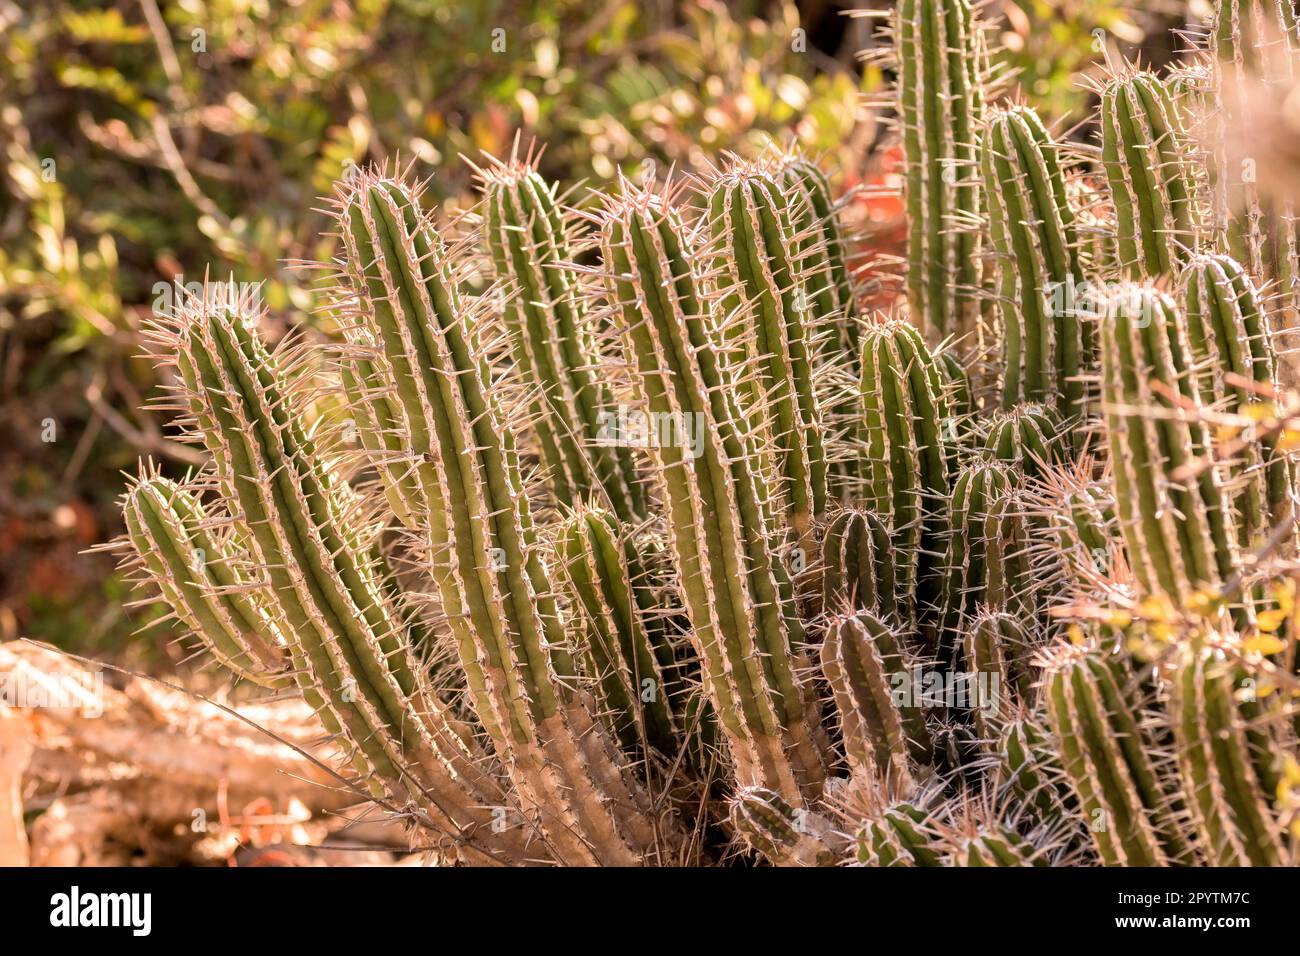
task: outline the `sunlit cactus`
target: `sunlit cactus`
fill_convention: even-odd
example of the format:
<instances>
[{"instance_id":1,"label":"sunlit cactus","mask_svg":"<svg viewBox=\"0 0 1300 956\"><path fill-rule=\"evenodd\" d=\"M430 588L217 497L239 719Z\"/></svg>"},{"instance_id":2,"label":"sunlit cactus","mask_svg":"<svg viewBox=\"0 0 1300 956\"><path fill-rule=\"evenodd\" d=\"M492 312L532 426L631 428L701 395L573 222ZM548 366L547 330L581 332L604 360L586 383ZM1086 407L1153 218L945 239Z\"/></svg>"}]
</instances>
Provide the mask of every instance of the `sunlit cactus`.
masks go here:
<instances>
[{"instance_id":1,"label":"sunlit cactus","mask_svg":"<svg viewBox=\"0 0 1300 956\"><path fill-rule=\"evenodd\" d=\"M949 492L948 462L943 424L947 417L944 380L938 364L916 330L907 324L892 321L869 324L862 330L861 387L863 414L859 471L863 484L860 494L867 504L890 523L901 557L898 576L905 590L924 583L934 570L933 555L941 549L943 503Z\"/></svg>"},{"instance_id":2,"label":"sunlit cactus","mask_svg":"<svg viewBox=\"0 0 1300 956\"><path fill-rule=\"evenodd\" d=\"M982 205L978 165L978 139L986 102L987 53L981 27L968 0L900 0L890 25L898 74L898 120L906 164L904 197L910 223L907 282L909 306L913 320L934 343L950 335L969 336L977 330L980 314L980 250L985 241L977 224Z\"/></svg>"},{"instance_id":3,"label":"sunlit cactus","mask_svg":"<svg viewBox=\"0 0 1300 956\"><path fill-rule=\"evenodd\" d=\"M472 706L528 811L538 814L543 832L562 860L575 863L628 863L651 853L671 853L670 840L648 817L648 796L629 767L621 765L572 685L575 672L549 575L543 565L511 430L489 379L478 318L462 289L458 262L420 208L417 193L400 180L365 172L340 187L337 214L345 249L339 309L352 312L351 353L363 357L382 392L371 386L348 396L353 405L365 408L382 403L406 424L411 440L406 464L419 496L408 507L421 518L428 569L438 588L440 609L454 635ZM376 465L392 464L387 454Z\"/></svg>"},{"instance_id":4,"label":"sunlit cactus","mask_svg":"<svg viewBox=\"0 0 1300 956\"><path fill-rule=\"evenodd\" d=\"M537 171L535 157L514 154L508 161L489 160L479 172L484 194L482 228L488 253L504 298L504 311L514 366L536 396L531 403L532 422L556 499L566 504L595 495L624 522L646 516L645 494L629 448L610 438L608 423L616 413L614 397L599 371L601 359L588 324L586 301L578 292L574 275L563 266L576 258L576 221L562 210L555 184L546 182Z\"/></svg>"},{"instance_id":5,"label":"sunlit cactus","mask_svg":"<svg viewBox=\"0 0 1300 956\"><path fill-rule=\"evenodd\" d=\"M1187 142L1166 85L1152 73L1125 68L1107 83L1101 93L1102 158L1115 206L1118 262L1125 274L1135 279L1174 275L1192 252L1197 236L1196 188L1189 165Z\"/></svg>"},{"instance_id":6,"label":"sunlit cactus","mask_svg":"<svg viewBox=\"0 0 1300 956\"><path fill-rule=\"evenodd\" d=\"M1235 515L1223 486L1222 468L1215 462L1208 425L1184 410L1199 405L1185 318L1171 297L1150 287L1133 285L1119 288L1107 304L1101 330L1102 385L1101 390L1120 527L1134 571L1144 590L1180 601L1201 590L1220 588L1240 565Z\"/></svg>"},{"instance_id":7,"label":"sunlit cactus","mask_svg":"<svg viewBox=\"0 0 1300 956\"><path fill-rule=\"evenodd\" d=\"M804 539L827 505L827 465L821 412L813 382L816 318L806 276L829 274L829 250L814 258L815 245L802 250L798 221L805 194L787 186L763 164L735 163L723 169L709 187L707 215L713 278L722 293L718 306L726 320L721 345L738 368L734 377L758 455L770 459L770 491L777 508L773 519L786 521L796 540Z\"/></svg>"},{"instance_id":8,"label":"sunlit cactus","mask_svg":"<svg viewBox=\"0 0 1300 956\"><path fill-rule=\"evenodd\" d=\"M1074 219L1056 146L1035 112L1025 107L1015 107L993 114L983 135L981 164L992 242L998 256L1004 375L1003 406L1008 409L1022 402L1052 403L1065 421L1082 418L1085 395L1084 375L1090 362L1090 330L1080 317L1079 303L1073 300L1085 282Z\"/></svg>"},{"instance_id":9,"label":"sunlit cactus","mask_svg":"<svg viewBox=\"0 0 1300 956\"><path fill-rule=\"evenodd\" d=\"M699 252L681 219L673 193L642 190L624 182L622 196L609 198L600 219L600 241L612 322L620 331L627 362L637 371L638 398L650 413L702 423L705 440L697 451L664 443L651 449L651 458L664 490L671 547L706 684L741 785L766 786L794 806L819 790L826 773L827 744L815 700L800 676L807 669L804 628L795 611L790 576L781 556L772 551L768 509L772 493L759 449L753 445L728 368L712 347L719 323L718 295L701 273Z\"/></svg>"},{"instance_id":10,"label":"sunlit cactus","mask_svg":"<svg viewBox=\"0 0 1300 956\"><path fill-rule=\"evenodd\" d=\"M1044 689L1053 732L1065 774L1079 802L1083 819L1103 862L1108 865L1161 866L1196 863L1194 844L1180 821L1181 796L1167 764L1144 726L1146 708L1152 706L1117 656L1105 649L1080 646L1061 646L1047 662Z\"/></svg>"}]
</instances>

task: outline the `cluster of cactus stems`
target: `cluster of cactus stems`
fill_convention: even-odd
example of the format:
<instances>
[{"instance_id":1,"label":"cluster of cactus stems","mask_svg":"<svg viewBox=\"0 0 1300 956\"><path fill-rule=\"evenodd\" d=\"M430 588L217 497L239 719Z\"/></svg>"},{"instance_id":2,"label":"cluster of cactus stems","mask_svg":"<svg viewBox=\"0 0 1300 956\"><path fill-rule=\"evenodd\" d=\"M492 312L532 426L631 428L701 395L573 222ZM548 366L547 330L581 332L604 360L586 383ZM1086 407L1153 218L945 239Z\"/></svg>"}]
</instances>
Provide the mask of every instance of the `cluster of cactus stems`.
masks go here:
<instances>
[{"instance_id":1,"label":"cluster of cactus stems","mask_svg":"<svg viewBox=\"0 0 1300 956\"><path fill-rule=\"evenodd\" d=\"M677 182L631 184L589 199L560 193L532 151L476 165L483 202L449 237L408 177L375 167L341 181L333 202L338 258L329 264L332 343L292 335L270 348L251 302L216 285L155 322L151 353L174 371L168 408L211 461L177 482L147 464L124 496L124 553L215 663L236 679L308 701L338 744L342 781L409 824L413 839L462 864L647 865L723 863L741 856L791 866L1279 865L1295 862L1300 835L1284 822L1284 783L1296 757L1297 656L1278 625L1295 601L1281 575L1294 551L1294 438L1278 417L1277 309L1261 235L1281 235L1257 198L1191 152L1197 100L1179 80L1120 65L1100 83L1095 146L1061 143L1030 107L999 102L981 23L967 0L899 1L888 26L911 231L904 309L871 316L859 304L847 234L826 173L797 150L771 150ZM1220 73L1255 62L1257 5L1224 2L1204 53Z\"/></svg>"}]
</instances>

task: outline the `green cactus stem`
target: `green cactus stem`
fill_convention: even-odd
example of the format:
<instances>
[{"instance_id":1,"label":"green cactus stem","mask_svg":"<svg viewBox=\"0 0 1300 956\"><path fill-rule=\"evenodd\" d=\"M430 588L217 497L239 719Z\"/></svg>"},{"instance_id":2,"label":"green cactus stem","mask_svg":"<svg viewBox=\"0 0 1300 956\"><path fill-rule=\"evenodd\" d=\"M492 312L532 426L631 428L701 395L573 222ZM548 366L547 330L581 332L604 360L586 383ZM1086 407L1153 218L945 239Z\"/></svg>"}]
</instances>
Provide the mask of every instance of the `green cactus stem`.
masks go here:
<instances>
[{"instance_id":1,"label":"green cactus stem","mask_svg":"<svg viewBox=\"0 0 1300 956\"><path fill-rule=\"evenodd\" d=\"M563 578L585 627L579 642L584 672L592 683L592 689L627 752L635 753L649 745L671 760L683 750L683 708L686 695L667 622L659 609L650 576L641 563L632 542L612 514L593 508L580 508L562 522L557 531L556 548Z\"/></svg>"},{"instance_id":2,"label":"green cactus stem","mask_svg":"<svg viewBox=\"0 0 1300 956\"><path fill-rule=\"evenodd\" d=\"M910 223L907 284L910 313L932 343L952 335L965 336L976 330L979 314L981 232L973 226L981 212L977 141L985 107L986 53L982 33L968 0L899 0L891 26L897 70L897 110L905 160L904 198Z\"/></svg>"},{"instance_id":3,"label":"green cactus stem","mask_svg":"<svg viewBox=\"0 0 1300 956\"><path fill-rule=\"evenodd\" d=\"M901 560L897 561L899 584L905 593L926 584L936 570L933 556L942 551L942 510L949 491L949 478L943 422L948 419L942 371L916 330L908 324L891 320L870 324L862 329L861 388L863 411L859 472L863 479L862 500L890 524Z\"/></svg>"},{"instance_id":4,"label":"green cactus stem","mask_svg":"<svg viewBox=\"0 0 1300 956\"><path fill-rule=\"evenodd\" d=\"M440 608L457 647L470 701L527 811L536 814L551 850L566 864L629 863L671 857L676 840L671 820L651 816L648 795L572 687L576 676L552 585L542 561L512 433L491 381L477 316L461 289L461 267L421 210L416 193L402 182L367 171L340 186L337 213L344 245L342 309L353 309L350 352L367 360L384 389L348 396L355 408L385 403L389 415L404 422L408 441L406 465L417 480L419 494L408 510L423 517L428 569L437 587Z\"/></svg>"},{"instance_id":5,"label":"green cactus stem","mask_svg":"<svg viewBox=\"0 0 1300 956\"><path fill-rule=\"evenodd\" d=\"M1035 674L1031 659L1035 646L1033 639L1018 617L1005 612L984 609L973 617L965 627L962 636L962 654L968 678L986 674L996 676L996 685L990 680L977 685L981 691L994 695L992 700L976 699L971 709L976 732L985 740L992 741L998 738L1002 724L1018 705L1022 706L1032 700Z\"/></svg>"},{"instance_id":6,"label":"green cactus stem","mask_svg":"<svg viewBox=\"0 0 1300 956\"><path fill-rule=\"evenodd\" d=\"M174 315L161 318L149 334L157 356L176 367L178 404L189 416L190 434L212 454L215 483L228 507L233 536L251 549L250 564L265 573L264 608L287 643L296 682L373 792L403 806L419 807L420 819L443 833L461 851L494 860L501 851L516 861L545 855L545 848L529 851L527 828L492 831L493 808L512 808L487 761L448 704L429 686L400 617L389 601L372 552L355 531L371 521L348 504L348 488L330 466L331 456L304 424L302 354L268 351L255 333L258 317L247 300L205 291L203 299L185 303Z\"/></svg>"},{"instance_id":7,"label":"green cactus stem","mask_svg":"<svg viewBox=\"0 0 1300 956\"><path fill-rule=\"evenodd\" d=\"M1253 682L1243 682L1244 673L1207 647L1191 646L1181 649L1170 680L1173 724L1180 770L1202 849L1213 866L1279 866L1287 859L1280 826L1274 814L1268 784L1273 782L1259 773L1253 754L1271 760L1278 746L1260 742L1266 731L1254 698L1242 701L1242 695L1253 695Z\"/></svg>"},{"instance_id":8,"label":"green cactus stem","mask_svg":"<svg viewBox=\"0 0 1300 956\"><path fill-rule=\"evenodd\" d=\"M1187 162L1188 150L1169 91L1160 79L1149 72L1124 69L1107 83L1101 93L1102 157L1115 207L1119 266L1132 279L1174 276L1196 246L1195 184Z\"/></svg>"},{"instance_id":9,"label":"green cactus stem","mask_svg":"<svg viewBox=\"0 0 1300 956\"><path fill-rule=\"evenodd\" d=\"M1025 402L1054 403L1064 421L1082 421L1086 394L1083 377L1089 363L1087 333L1073 297L1084 282L1074 215L1070 205L1056 145L1033 109L1018 106L995 113L989 121L982 148L982 168L992 244L997 253L1000 277L999 302L1003 322L1004 409Z\"/></svg>"},{"instance_id":10,"label":"green cactus stem","mask_svg":"<svg viewBox=\"0 0 1300 956\"><path fill-rule=\"evenodd\" d=\"M1035 478L1052 465L1065 458L1064 438L1067 433L1055 413L1047 407L1036 404L1023 404L995 414L988 425L984 445L985 454L988 458L1016 466L1025 477Z\"/></svg>"},{"instance_id":11,"label":"green cactus stem","mask_svg":"<svg viewBox=\"0 0 1300 956\"><path fill-rule=\"evenodd\" d=\"M175 483L148 472L131 486L123 500L123 517L132 548L144 564L149 578L158 584L163 598L191 633L221 665L243 679L268 687L292 686L287 651L274 640L274 624L253 599L260 587L241 571L239 553L210 527L211 520L197 496Z\"/></svg>"},{"instance_id":12,"label":"green cactus stem","mask_svg":"<svg viewBox=\"0 0 1300 956\"><path fill-rule=\"evenodd\" d=\"M588 499L595 493L623 521L634 521L646 515L645 495L630 449L607 433L616 408L613 394L599 375L601 359L589 328L585 297L579 296L574 274L561 266L575 260L575 221L560 210L556 184L548 184L538 173L532 152L523 159L490 162L478 171L484 193L483 234L496 276L506 290L505 317L514 365L535 395L530 414L554 497L563 504Z\"/></svg>"},{"instance_id":13,"label":"green cactus stem","mask_svg":"<svg viewBox=\"0 0 1300 956\"><path fill-rule=\"evenodd\" d=\"M1185 318L1168 295L1144 286L1124 286L1112 293L1102 321L1102 397L1120 527L1137 580L1147 594L1164 594L1177 603L1206 588L1218 589L1239 567L1237 530L1229 498L1223 490L1221 468L1211 460L1213 449L1207 426L1187 410L1200 405L1192 375L1193 354L1188 343ZM1199 468L1199 474L1182 474L1205 460L1212 466Z\"/></svg>"},{"instance_id":14,"label":"green cactus stem","mask_svg":"<svg viewBox=\"0 0 1300 956\"><path fill-rule=\"evenodd\" d=\"M826 746L816 702L800 675L807 672L804 631L793 606L789 573L772 551L765 507L770 498L758 452L750 443L734 386L712 346L718 300L700 272L699 257L669 189L653 193L624 182L621 196L609 198L599 220L607 293L627 361L636 372L637 396L650 416L697 423L704 440L698 450L662 442L649 451L663 489L670 543L706 686L731 752L740 786L761 786L778 793L793 806L818 793L826 772Z\"/></svg>"},{"instance_id":15,"label":"green cactus stem","mask_svg":"<svg viewBox=\"0 0 1300 956\"><path fill-rule=\"evenodd\" d=\"M1295 55L1300 49L1300 26L1292 4L1275 0L1220 0L1215 4L1209 39L1212 107L1206 125L1214 156L1214 227L1223 240L1220 246L1245 266L1258 281L1276 280L1281 296L1280 306L1294 315L1300 260L1294 201L1264 196L1259 186L1258 156L1251 156L1239 145L1242 137L1258 129L1269 114L1259 106L1265 90L1287 90L1295 80Z\"/></svg>"},{"instance_id":16,"label":"green cactus stem","mask_svg":"<svg viewBox=\"0 0 1300 956\"><path fill-rule=\"evenodd\" d=\"M998 462L976 461L962 469L954 484L948 519L950 530L941 609L944 633L955 649L959 646L965 622L985 607L1008 611L1027 620L1036 612L1035 585L1032 573L1028 530L1017 488L1022 480L1016 471Z\"/></svg>"},{"instance_id":17,"label":"green cactus stem","mask_svg":"<svg viewBox=\"0 0 1300 956\"><path fill-rule=\"evenodd\" d=\"M855 370L858 353L858 307L852 273L848 263L849 249L828 178L816 163L793 147L778 154L770 163L790 200L791 219L800 255L796 270L801 276L812 314L819 325L832 322L833 334L820 334L818 351L829 358L848 362Z\"/></svg>"},{"instance_id":18,"label":"green cactus stem","mask_svg":"<svg viewBox=\"0 0 1300 956\"><path fill-rule=\"evenodd\" d=\"M825 529L822 540L823 608L829 612L852 608L875 610L886 617L908 622L913 616L913 607L899 588L894 561L896 547L888 525L874 512L857 509L845 509L834 515Z\"/></svg>"},{"instance_id":19,"label":"green cactus stem","mask_svg":"<svg viewBox=\"0 0 1300 956\"><path fill-rule=\"evenodd\" d=\"M847 844L819 814L793 807L775 792L760 787L747 787L738 792L730 801L730 818L734 829L741 834L749 845L775 866L836 866L846 853Z\"/></svg>"},{"instance_id":20,"label":"green cactus stem","mask_svg":"<svg viewBox=\"0 0 1300 956\"><path fill-rule=\"evenodd\" d=\"M1149 705L1122 660L1108 652L1084 646L1060 645L1047 662L1044 684L1048 713L1065 772L1102 861L1105 865L1158 866L1195 863L1196 857L1180 822L1179 805L1166 768L1157 758L1158 749L1143 728L1143 712Z\"/></svg>"},{"instance_id":21,"label":"green cactus stem","mask_svg":"<svg viewBox=\"0 0 1300 956\"><path fill-rule=\"evenodd\" d=\"M725 326L724 339L740 352L738 382L743 394L742 409L749 418L759 448L772 456L772 493L796 540L805 539L814 520L823 514L827 500L827 464L820 411L813 383L814 304L810 298L805 275L829 272L828 253L823 249L820 260L800 248L794 207L801 194L788 189L762 165L735 162L721 172L711 187L707 202L712 255L711 268L723 293L720 304Z\"/></svg>"},{"instance_id":22,"label":"green cactus stem","mask_svg":"<svg viewBox=\"0 0 1300 956\"><path fill-rule=\"evenodd\" d=\"M1246 271L1236 260L1221 254L1194 257L1182 276L1187 324L1187 337L1201 399L1207 407L1247 417L1268 403L1267 395L1277 380L1277 362L1266 312ZM1260 548L1273 528L1291 518L1292 467L1279 448L1276 436L1263 436L1258 443L1247 443L1229 469L1228 481L1243 549ZM1263 394L1251 390L1250 382L1260 387Z\"/></svg>"},{"instance_id":23,"label":"green cactus stem","mask_svg":"<svg viewBox=\"0 0 1300 956\"><path fill-rule=\"evenodd\" d=\"M911 780L910 760L923 767L933 761L933 747L919 700L906 705L900 704L897 691L903 680L911 680L914 663L903 649L898 625L864 610L850 614L831 617L821 651L821 667L840 718L841 734L851 772L878 776L899 786Z\"/></svg>"}]
</instances>

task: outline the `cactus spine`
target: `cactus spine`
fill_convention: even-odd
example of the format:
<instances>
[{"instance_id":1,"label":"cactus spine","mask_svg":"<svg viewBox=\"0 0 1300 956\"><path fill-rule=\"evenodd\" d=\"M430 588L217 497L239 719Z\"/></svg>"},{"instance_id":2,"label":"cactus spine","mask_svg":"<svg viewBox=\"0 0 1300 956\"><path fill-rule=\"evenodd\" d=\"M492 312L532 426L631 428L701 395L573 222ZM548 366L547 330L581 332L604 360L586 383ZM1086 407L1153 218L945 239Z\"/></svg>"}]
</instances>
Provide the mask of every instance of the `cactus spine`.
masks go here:
<instances>
[{"instance_id":1,"label":"cactus spine","mask_svg":"<svg viewBox=\"0 0 1300 956\"><path fill-rule=\"evenodd\" d=\"M574 259L573 226L560 211L554 186L540 177L531 158L492 163L480 174L485 192L483 222L486 243L497 278L513 288L504 308L512 355L521 375L536 394L531 415L555 499L569 504L597 493L622 521L634 521L646 515L645 495L629 449L606 439L601 417L613 415L614 397L597 372L601 359L587 324L586 300L578 294L573 274L560 266Z\"/></svg>"},{"instance_id":2,"label":"cactus spine","mask_svg":"<svg viewBox=\"0 0 1300 956\"><path fill-rule=\"evenodd\" d=\"M652 448L652 459L664 490L670 542L705 681L735 763L739 784L767 787L798 807L804 792L817 793L825 774L825 744L817 720L817 707L798 677L805 667L804 630L793 608L788 572L772 552L765 511L769 496L727 373L711 347L717 305L697 267L698 256L669 195L640 191L624 182L624 195L608 200L599 231L609 295L628 363L637 371L638 395L651 415L701 423L704 439L697 458L684 448L665 443Z\"/></svg>"},{"instance_id":3,"label":"cactus spine","mask_svg":"<svg viewBox=\"0 0 1300 956\"><path fill-rule=\"evenodd\" d=\"M1069 203L1056 145L1035 113L1024 106L997 112L989 122L982 146L982 167L991 238L999 259L1004 374L1003 403L1007 409L1021 402L1058 402L1061 417L1068 421L1081 419L1086 387L1081 377L1087 363L1086 333L1072 297L1085 281L1079 257L1074 213Z\"/></svg>"},{"instance_id":4,"label":"cactus spine","mask_svg":"<svg viewBox=\"0 0 1300 956\"><path fill-rule=\"evenodd\" d=\"M1186 260L1196 241L1196 216L1193 178L1186 164L1186 146L1175 107L1163 82L1151 73L1128 70L1112 79L1101 93L1102 158L1115 206L1118 258L1121 269L1133 279L1174 275Z\"/></svg>"},{"instance_id":5,"label":"cactus spine","mask_svg":"<svg viewBox=\"0 0 1300 956\"><path fill-rule=\"evenodd\" d=\"M980 234L972 225L980 215L977 138L984 111L985 53L983 35L967 0L900 0L892 26L899 79L898 113L906 165L904 196L911 226L908 257L908 297L913 320L936 342L950 335L968 335L975 330L979 316Z\"/></svg>"}]
</instances>

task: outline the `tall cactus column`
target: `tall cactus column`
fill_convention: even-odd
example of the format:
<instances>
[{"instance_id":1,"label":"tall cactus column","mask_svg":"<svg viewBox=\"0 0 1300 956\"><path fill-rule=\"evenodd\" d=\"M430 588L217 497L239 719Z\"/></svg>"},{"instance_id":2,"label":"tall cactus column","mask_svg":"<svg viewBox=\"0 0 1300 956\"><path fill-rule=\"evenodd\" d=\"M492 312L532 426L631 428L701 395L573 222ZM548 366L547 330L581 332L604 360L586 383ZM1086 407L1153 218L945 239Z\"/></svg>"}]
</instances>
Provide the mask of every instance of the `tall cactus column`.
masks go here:
<instances>
[{"instance_id":1,"label":"tall cactus column","mask_svg":"<svg viewBox=\"0 0 1300 956\"><path fill-rule=\"evenodd\" d=\"M1101 96L1102 158L1115 207L1118 262L1129 278L1143 279L1175 274L1194 249L1199 225L1194 200L1195 187L1187 157L1186 137L1167 87L1158 76L1126 67L1104 87Z\"/></svg>"},{"instance_id":2,"label":"tall cactus column","mask_svg":"<svg viewBox=\"0 0 1300 956\"><path fill-rule=\"evenodd\" d=\"M1240 566L1235 515L1222 485L1221 469L1213 464L1194 475L1180 473L1214 454L1207 426L1181 407L1187 401L1195 408L1198 404L1184 317L1170 297L1150 287L1132 285L1119 288L1107 304L1101 332L1102 400L1116 489L1116 503L1129 558L1141 586L1148 593L1162 593L1178 604L1203 588L1218 588Z\"/></svg>"},{"instance_id":3,"label":"tall cactus column","mask_svg":"<svg viewBox=\"0 0 1300 956\"><path fill-rule=\"evenodd\" d=\"M572 687L575 674L548 574L542 563L512 437L492 390L473 312L461 294L455 264L407 185L367 172L341 187L338 215L345 247L343 307L357 308L351 351L371 364L388 397L407 422L411 443L407 464L421 492L409 509L425 516L430 565L445 618L455 638L472 703L526 808L538 815L546 839L563 862L630 864L671 852L675 839L650 816L648 797L619 760L613 740L595 722ZM363 407L377 399L372 389L350 397Z\"/></svg>"},{"instance_id":4,"label":"tall cactus column","mask_svg":"<svg viewBox=\"0 0 1300 956\"><path fill-rule=\"evenodd\" d=\"M779 182L760 167L735 162L712 186L708 206L713 268L725 293L721 301L725 327L721 331L723 342L737 344L737 379L743 392L742 410L750 419L759 444L770 446L772 488L780 517L787 521L796 540L803 539L825 508L827 497L827 469L821 419L814 389L810 301L797 252L796 235L791 221L792 201Z\"/></svg>"},{"instance_id":5,"label":"tall cactus column","mask_svg":"<svg viewBox=\"0 0 1300 956\"><path fill-rule=\"evenodd\" d=\"M914 321L934 343L950 335L967 335L975 330L979 316L980 236L975 226L980 210L977 139L985 105L985 45L968 0L899 0L891 25L898 73L898 110L906 165L905 198L910 223L907 284L908 298Z\"/></svg>"},{"instance_id":6,"label":"tall cactus column","mask_svg":"<svg viewBox=\"0 0 1300 956\"><path fill-rule=\"evenodd\" d=\"M694 424L704 439L697 451L675 443L658 443L651 454L664 490L669 536L704 678L736 765L739 784L766 786L794 805L819 792L825 773L825 743L814 695L803 685L808 670L803 629L790 602L789 574L770 549L764 505L769 496L757 451L750 444L734 386L722 369L712 341L715 303L700 276L698 250L693 247L671 196L639 190L625 182L622 196L609 199L601 219L600 237L609 296L628 362L634 367L640 399L653 420Z\"/></svg>"},{"instance_id":7,"label":"tall cactus column","mask_svg":"<svg viewBox=\"0 0 1300 956\"><path fill-rule=\"evenodd\" d=\"M1219 410L1248 416L1268 399L1264 396L1277 380L1277 360L1268 319L1255 287L1241 264L1225 255L1206 255L1193 258L1182 277L1186 307L1188 343L1192 350L1196 381L1202 402ZM1289 518L1292 510L1293 465L1278 446L1277 436L1266 436L1242 449L1229 481L1243 548L1260 547L1272 528ZM1258 384L1265 394L1255 393L1247 383Z\"/></svg>"},{"instance_id":8,"label":"tall cactus column","mask_svg":"<svg viewBox=\"0 0 1300 956\"><path fill-rule=\"evenodd\" d=\"M1295 56L1300 49L1300 24L1292 4L1285 0L1217 0L1211 32L1214 108L1210 121L1216 146L1214 194L1215 228L1226 240L1226 251L1245 265L1257 281L1277 280L1285 308L1293 314L1297 308L1297 285L1300 281L1300 251L1294 201L1273 202L1260 194L1254 157L1237 155L1240 134L1256 129L1260 119L1252 84L1260 82L1287 90L1296 78Z\"/></svg>"},{"instance_id":9,"label":"tall cactus column","mask_svg":"<svg viewBox=\"0 0 1300 956\"><path fill-rule=\"evenodd\" d=\"M890 321L869 325L862 330L861 391L863 415L859 471L863 484L861 494L866 504L889 522L897 543L896 574L904 594L921 584L921 600L934 600L934 589L927 589L940 564L937 556L944 550L942 511L949 492L948 459L943 424L947 417L943 374L918 332L906 322Z\"/></svg>"},{"instance_id":10,"label":"tall cactus column","mask_svg":"<svg viewBox=\"0 0 1300 956\"><path fill-rule=\"evenodd\" d=\"M595 492L622 521L634 521L646 515L645 496L629 449L602 439L602 417L614 414L614 398L597 374L601 359L588 326L584 298L577 294L573 273L560 266L577 258L571 238L575 224L564 217L555 198L555 186L547 184L537 172L533 160L494 162L480 172L485 194L483 229L497 279L508 284L506 316L512 355L521 375L537 395L531 414L555 499L568 504L591 497Z\"/></svg>"},{"instance_id":11,"label":"tall cactus column","mask_svg":"<svg viewBox=\"0 0 1300 956\"><path fill-rule=\"evenodd\" d=\"M1084 282L1074 221L1055 145L1035 113L1027 107L1014 107L993 115L983 139L982 167L992 243L999 256L1000 287L999 303L1003 320L1004 408L1011 408L1020 402L1054 402L1066 422L1082 417L1085 386L1081 377L1087 362L1086 334L1071 298Z\"/></svg>"}]
</instances>

